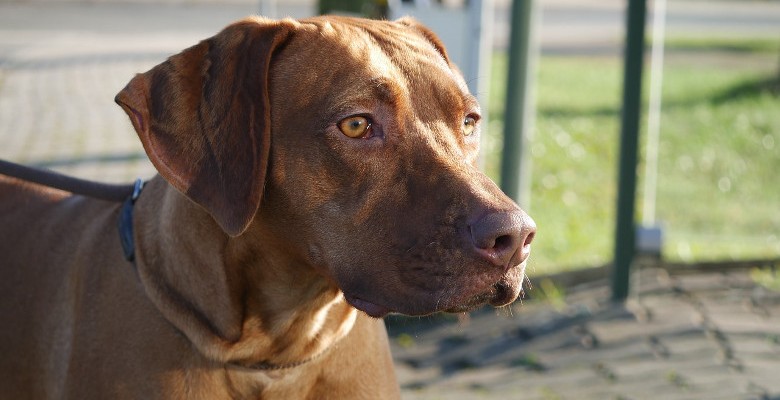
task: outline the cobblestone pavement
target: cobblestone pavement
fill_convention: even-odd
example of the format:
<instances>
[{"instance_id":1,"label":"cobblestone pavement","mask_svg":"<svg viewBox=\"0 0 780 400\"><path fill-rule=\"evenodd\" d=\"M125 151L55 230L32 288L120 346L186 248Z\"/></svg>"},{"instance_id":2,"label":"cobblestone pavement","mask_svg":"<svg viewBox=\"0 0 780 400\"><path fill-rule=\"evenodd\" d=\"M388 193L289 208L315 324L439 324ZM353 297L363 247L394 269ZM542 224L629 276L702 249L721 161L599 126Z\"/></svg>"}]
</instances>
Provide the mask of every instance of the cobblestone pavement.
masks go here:
<instances>
[{"instance_id":1,"label":"cobblestone pavement","mask_svg":"<svg viewBox=\"0 0 780 400\"><path fill-rule=\"evenodd\" d=\"M605 301L609 297L605 282L562 296L550 296L547 301L530 301L499 312L484 310L461 322L444 319L425 320L401 318L389 321L397 368L406 399L709 399L780 399L780 293L757 286L747 271L670 275L665 269L649 269L638 275L639 292L624 308Z\"/></svg>"}]
</instances>

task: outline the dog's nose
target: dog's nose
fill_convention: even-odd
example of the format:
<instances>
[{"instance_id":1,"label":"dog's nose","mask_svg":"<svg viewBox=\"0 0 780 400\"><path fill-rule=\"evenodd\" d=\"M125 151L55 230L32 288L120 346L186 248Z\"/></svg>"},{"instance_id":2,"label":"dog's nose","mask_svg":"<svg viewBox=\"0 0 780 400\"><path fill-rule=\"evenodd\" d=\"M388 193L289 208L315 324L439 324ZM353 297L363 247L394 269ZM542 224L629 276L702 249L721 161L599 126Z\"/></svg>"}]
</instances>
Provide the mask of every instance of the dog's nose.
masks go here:
<instances>
[{"instance_id":1,"label":"dog's nose","mask_svg":"<svg viewBox=\"0 0 780 400\"><path fill-rule=\"evenodd\" d=\"M527 214L520 210L488 213L470 227L471 237L477 252L496 266L508 269L524 262L530 254L530 245L536 233L536 224Z\"/></svg>"}]
</instances>

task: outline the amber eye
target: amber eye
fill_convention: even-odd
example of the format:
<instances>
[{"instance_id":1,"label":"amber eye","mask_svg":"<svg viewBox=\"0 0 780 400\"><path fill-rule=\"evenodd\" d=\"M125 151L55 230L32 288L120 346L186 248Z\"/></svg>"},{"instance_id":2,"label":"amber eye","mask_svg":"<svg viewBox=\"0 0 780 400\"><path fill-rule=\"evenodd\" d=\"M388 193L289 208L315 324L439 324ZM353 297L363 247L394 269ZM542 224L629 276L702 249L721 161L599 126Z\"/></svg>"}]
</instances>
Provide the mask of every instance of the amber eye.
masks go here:
<instances>
[{"instance_id":1,"label":"amber eye","mask_svg":"<svg viewBox=\"0 0 780 400\"><path fill-rule=\"evenodd\" d=\"M364 137L369 131L371 127L371 121L367 118L363 116L353 116L344 119L338 123L338 127L343 134L351 138L357 138Z\"/></svg>"},{"instance_id":2,"label":"amber eye","mask_svg":"<svg viewBox=\"0 0 780 400\"><path fill-rule=\"evenodd\" d=\"M463 133L465 136L469 136L473 134L475 130L478 118L479 117L477 117L473 115L469 115L464 118L463 125Z\"/></svg>"}]
</instances>

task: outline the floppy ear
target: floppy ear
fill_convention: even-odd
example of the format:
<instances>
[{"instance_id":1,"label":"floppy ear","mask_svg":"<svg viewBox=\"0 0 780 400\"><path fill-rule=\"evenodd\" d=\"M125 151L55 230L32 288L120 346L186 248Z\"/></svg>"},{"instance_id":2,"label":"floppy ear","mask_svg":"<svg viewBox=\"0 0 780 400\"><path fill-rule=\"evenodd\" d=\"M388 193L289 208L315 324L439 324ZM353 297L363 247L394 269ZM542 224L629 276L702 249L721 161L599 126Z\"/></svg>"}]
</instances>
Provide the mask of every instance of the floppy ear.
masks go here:
<instances>
[{"instance_id":1,"label":"floppy ear","mask_svg":"<svg viewBox=\"0 0 780 400\"><path fill-rule=\"evenodd\" d=\"M291 34L291 24L255 18L243 20L229 26L215 36L185 50L143 74L138 74L114 99L129 116L148 156L159 172L171 185L208 211L226 233L235 236L245 231L258 209L263 190L270 149L270 110L268 90L270 63L275 51Z\"/></svg>"}]
</instances>

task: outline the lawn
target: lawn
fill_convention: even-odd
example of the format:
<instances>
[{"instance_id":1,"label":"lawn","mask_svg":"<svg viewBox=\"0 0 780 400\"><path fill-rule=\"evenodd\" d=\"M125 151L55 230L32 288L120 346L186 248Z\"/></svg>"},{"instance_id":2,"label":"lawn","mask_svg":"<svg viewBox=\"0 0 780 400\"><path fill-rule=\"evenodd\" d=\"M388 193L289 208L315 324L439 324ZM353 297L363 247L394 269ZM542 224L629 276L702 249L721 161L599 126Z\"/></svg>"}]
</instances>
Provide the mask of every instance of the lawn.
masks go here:
<instances>
[{"instance_id":1,"label":"lawn","mask_svg":"<svg viewBox=\"0 0 780 400\"><path fill-rule=\"evenodd\" d=\"M677 38L670 40L664 76L659 165L657 216L664 229L664 258L687 261L780 257L780 99L777 79L778 43L764 40L691 40ZM532 182L530 212L540 226L532 261L532 273L544 273L608 263L612 256L622 62L618 57L582 57L550 56L539 59L537 82L537 119L529 148L532 162ZM489 175L497 181L506 75L506 55L500 54L494 57L490 112L492 122L488 131L486 167ZM640 166L638 199L640 203L644 168Z\"/></svg>"}]
</instances>

